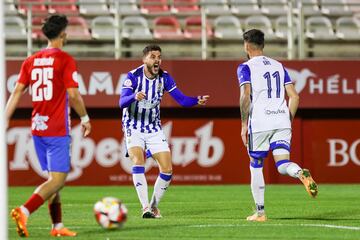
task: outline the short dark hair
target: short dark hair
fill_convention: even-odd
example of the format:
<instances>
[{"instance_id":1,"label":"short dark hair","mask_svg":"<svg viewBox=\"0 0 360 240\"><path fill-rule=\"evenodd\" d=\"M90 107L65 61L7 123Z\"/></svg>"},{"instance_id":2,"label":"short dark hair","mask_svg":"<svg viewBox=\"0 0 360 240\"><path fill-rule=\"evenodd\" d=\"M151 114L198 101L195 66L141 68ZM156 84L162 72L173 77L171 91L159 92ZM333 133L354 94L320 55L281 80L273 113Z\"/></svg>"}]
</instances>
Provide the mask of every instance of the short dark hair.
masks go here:
<instances>
[{"instance_id":1,"label":"short dark hair","mask_svg":"<svg viewBox=\"0 0 360 240\"><path fill-rule=\"evenodd\" d=\"M42 27L42 31L46 37L50 40L57 38L63 30L67 27L68 23L67 17L64 15L58 14L54 14L56 15L52 15L46 18L44 23Z\"/></svg>"},{"instance_id":2,"label":"short dark hair","mask_svg":"<svg viewBox=\"0 0 360 240\"><path fill-rule=\"evenodd\" d=\"M143 50L143 56L145 57L149 52L154 51L159 51L161 54L161 50L160 46L153 44L151 45L146 46Z\"/></svg>"},{"instance_id":3,"label":"short dark hair","mask_svg":"<svg viewBox=\"0 0 360 240\"><path fill-rule=\"evenodd\" d=\"M256 29L252 29L247 31L243 34L243 38L245 42L254 44L255 45L259 48L262 49L264 48L264 33L260 30Z\"/></svg>"}]
</instances>

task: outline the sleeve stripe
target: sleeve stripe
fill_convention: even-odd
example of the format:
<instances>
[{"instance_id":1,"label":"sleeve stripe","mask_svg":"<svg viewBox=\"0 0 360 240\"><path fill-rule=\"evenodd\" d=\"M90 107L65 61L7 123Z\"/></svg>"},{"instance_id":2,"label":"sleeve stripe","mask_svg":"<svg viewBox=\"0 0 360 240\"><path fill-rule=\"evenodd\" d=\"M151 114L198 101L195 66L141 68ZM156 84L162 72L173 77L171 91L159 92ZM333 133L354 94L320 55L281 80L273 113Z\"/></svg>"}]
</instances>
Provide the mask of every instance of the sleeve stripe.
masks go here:
<instances>
[{"instance_id":1,"label":"sleeve stripe","mask_svg":"<svg viewBox=\"0 0 360 240\"><path fill-rule=\"evenodd\" d=\"M131 87L124 87L126 86L122 87L123 89L127 88L128 89L134 89Z\"/></svg>"},{"instance_id":2,"label":"sleeve stripe","mask_svg":"<svg viewBox=\"0 0 360 240\"><path fill-rule=\"evenodd\" d=\"M284 85L293 84L293 82L285 82Z\"/></svg>"},{"instance_id":3,"label":"sleeve stripe","mask_svg":"<svg viewBox=\"0 0 360 240\"><path fill-rule=\"evenodd\" d=\"M245 84L251 84L251 81L250 81L246 80L248 81L244 81L239 85L241 86Z\"/></svg>"},{"instance_id":4,"label":"sleeve stripe","mask_svg":"<svg viewBox=\"0 0 360 240\"><path fill-rule=\"evenodd\" d=\"M170 92L177 88L177 86L175 86L168 91L169 92Z\"/></svg>"}]
</instances>

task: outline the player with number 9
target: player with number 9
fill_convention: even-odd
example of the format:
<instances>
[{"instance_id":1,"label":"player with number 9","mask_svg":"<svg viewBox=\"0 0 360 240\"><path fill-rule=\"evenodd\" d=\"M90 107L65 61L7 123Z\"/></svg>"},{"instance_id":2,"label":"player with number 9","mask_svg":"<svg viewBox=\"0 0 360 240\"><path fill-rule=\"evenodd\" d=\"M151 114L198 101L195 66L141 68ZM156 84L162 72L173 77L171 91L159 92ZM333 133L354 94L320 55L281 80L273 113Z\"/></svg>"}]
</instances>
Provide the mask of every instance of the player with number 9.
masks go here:
<instances>
[{"instance_id":1,"label":"player with number 9","mask_svg":"<svg viewBox=\"0 0 360 240\"><path fill-rule=\"evenodd\" d=\"M32 122L31 127L35 148L42 170L48 172L48 179L36 189L32 195L22 206L14 208L10 213L15 222L19 236L26 238L29 234L26 226L29 215L39 208L48 199L49 212L53 223L50 235L55 236L76 236L76 233L64 227L62 220L62 215L60 197L59 192L64 185L67 175L70 170L70 111L69 104L73 107L76 112L81 118L81 123L85 137L91 132L91 124L82 98L78 90L77 73L75 60L67 53L61 50L66 41L66 29L68 22L67 18L62 15L52 15L47 18L42 27L42 31L48 40L48 47L27 58L22 65L19 77L14 90L9 99L6 106L6 118L8 122L15 110L23 93L30 86L33 109L32 114Z\"/></svg>"}]
</instances>

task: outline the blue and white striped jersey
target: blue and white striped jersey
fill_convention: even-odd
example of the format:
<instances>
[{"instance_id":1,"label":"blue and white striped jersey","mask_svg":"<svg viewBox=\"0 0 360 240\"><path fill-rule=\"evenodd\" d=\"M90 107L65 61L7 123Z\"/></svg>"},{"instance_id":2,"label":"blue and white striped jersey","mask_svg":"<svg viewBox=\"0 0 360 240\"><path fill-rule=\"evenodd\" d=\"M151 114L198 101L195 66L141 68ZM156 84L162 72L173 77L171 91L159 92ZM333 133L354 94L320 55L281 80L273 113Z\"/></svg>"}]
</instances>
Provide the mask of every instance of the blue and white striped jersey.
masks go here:
<instances>
[{"instance_id":1,"label":"blue and white striped jersey","mask_svg":"<svg viewBox=\"0 0 360 240\"><path fill-rule=\"evenodd\" d=\"M165 91L171 92L177 87L175 82L171 76L167 72L160 69L158 76L154 79L148 79L144 73L144 65L141 66L129 72L126 79L123 84L122 88L127 88L132 90L135 94L142 91L147 95L143 100L132 102L129 107L123 109L122 125L124 129L136 129L146 133L151 133L159 131L161 129L160 110L160 102Z\"/></svg>"},{"instance_id":2,"label":"blue and white striped jersey","mask_svg":"<svg viewBox=\"0 0 360 240\"><path fill-rule=\"evenodd\" d=\"M268 57L262 56L257 56L238 66L237 73L240 87L248 82L251 86L251 101L249 121L249 132L259 132L277 129L291 128L290 115L285 96L285 85L292 83L291 79L281 63Z\"/></svg>"}]
</instances>

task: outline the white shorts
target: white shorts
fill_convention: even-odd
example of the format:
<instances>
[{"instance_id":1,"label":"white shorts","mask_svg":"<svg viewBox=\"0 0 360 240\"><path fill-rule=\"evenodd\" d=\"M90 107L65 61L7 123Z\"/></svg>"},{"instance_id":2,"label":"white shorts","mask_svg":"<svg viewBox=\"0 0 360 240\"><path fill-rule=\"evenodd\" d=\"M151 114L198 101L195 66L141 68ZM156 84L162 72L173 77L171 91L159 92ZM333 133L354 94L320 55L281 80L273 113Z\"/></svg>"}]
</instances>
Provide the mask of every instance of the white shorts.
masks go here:
<instances>
[{"instance_id":1,"label":"white shorts","mask_svg":"<svg viewBox=\"0 0 360 240\"><path fill-rule=\"evenodd\" d=\"M251 157L255 159L266 158L270 149L273 151L273 155L290 154L290 148L292 133L290 128L286 128L284 129L279 129L261 132L253 133L249 133L249 141L248 150Z\"/></svg>"},{"instance_id":2,"label":"white shorts","mask_svg":"<svg viewBox=\"0 0 360 240\"><path fill-rule=\"evenodd\" d=\"M126 146L127 150L133 147L140 147L149 154L154 154L160 152L168 152L170 151L168 143L166 138L162 130L157 131L159 132L149 133L143 133L136 129L127 128L129 129L125 129L124 135L125 135L126 142ZM150 153L147 152L150 151Z\"/></svg>"}]
</instances>

